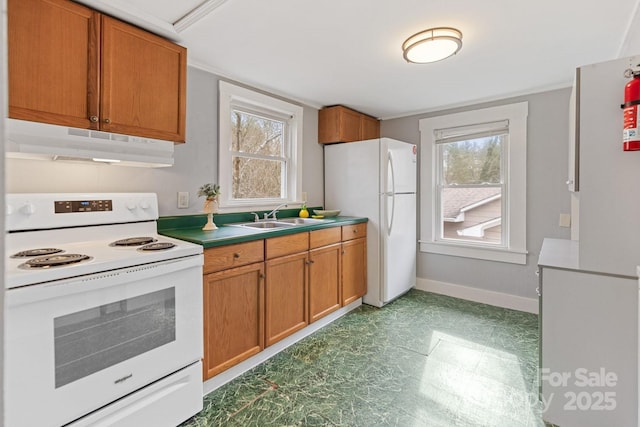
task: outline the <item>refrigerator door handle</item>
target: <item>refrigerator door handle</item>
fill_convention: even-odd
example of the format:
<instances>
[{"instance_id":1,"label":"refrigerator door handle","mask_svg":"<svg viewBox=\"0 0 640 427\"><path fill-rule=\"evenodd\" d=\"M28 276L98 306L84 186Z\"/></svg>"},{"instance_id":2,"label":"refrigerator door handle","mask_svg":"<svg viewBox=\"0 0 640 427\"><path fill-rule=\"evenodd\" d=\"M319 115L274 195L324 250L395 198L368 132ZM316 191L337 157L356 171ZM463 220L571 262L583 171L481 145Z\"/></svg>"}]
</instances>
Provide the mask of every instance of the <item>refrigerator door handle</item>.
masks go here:
<instances>
[{"instance_id":1,"label":"refrigerator door handle","mask_svg":"<svg viewBox=\"0 0 640 427\"><path fill-rule=\"evenodd\" d=\"M389 218L388 204L385 200L385 213L387 229L387 235L390 236L391 234L394 220L395 206L395 173L393 165L393 157L391 152L389 150L387 159L388 163L388 169L391 173L391 193L385 192L386 197L391 197L392 204L391 211L391 215Z\"/></svg>"},{"instance_id":2,"label":"refrigerator door handle","mask_svg":"<svg viewBox=\"0 0 640 427\"><path fill-rule=\"evenodd\" d=\"M395 177L394 162L393 155L391 151L388 151L387 161L388 163L388 171L390 171L391 175L391 193L395 195ZM387 177L389 177L389 174L387 174ZM385 190L386 192L386 187Z\"/></svg>"},{"instance_id":3,"label":"refrigerator door handle","mask_svg":"<svg viewBox=\"0 0 640 427\"><path fill-rule=\"evenodd\" d=\"M394 222L395 206L395 199L396 195L391 193L390 194L386 194L386 197L391 199L392 204L391 209L391 216L389 217L388 207L388 203L385 203L385 213L386 221L387 235L390 236L391 234Z\"/></svg>"}]
</instances>

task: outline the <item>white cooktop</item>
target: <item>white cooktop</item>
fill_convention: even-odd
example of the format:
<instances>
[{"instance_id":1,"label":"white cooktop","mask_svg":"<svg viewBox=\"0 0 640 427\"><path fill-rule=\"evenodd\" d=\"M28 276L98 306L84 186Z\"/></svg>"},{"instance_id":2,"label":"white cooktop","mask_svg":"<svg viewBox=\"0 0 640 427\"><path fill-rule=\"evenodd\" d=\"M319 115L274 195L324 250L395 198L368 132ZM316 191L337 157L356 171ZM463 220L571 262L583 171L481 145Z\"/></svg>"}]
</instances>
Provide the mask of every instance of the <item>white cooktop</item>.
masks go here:
<instances>
[{"instance_id":1,"label":"white cooktop","mask_svg":"<svg viewBox=\"0 0 640 427\"><path fill-rule=\"evenodd\" d=\"M145 193L109 194L68 194L31 194L7 195L7 228L10 232L5 235L5 288L12 288L98 273L202 254L204 248L196 244L158 235L156 221L158 216L156 194ZM36 257L22 258L12 258L15 253L42 248L55 248L63 251L51 256L73 254L85 255L91 258L74 264L42 268L23 268L23 263ZM139 251L140 246L113 246L114 241L138 237L150 237L157 243L173 243L174 247L155 251Z\"/></svg>"},{"instance_id":2,"label":"white cooktop","mask_svg":"<svg viewBox=\"0 0 640 427\"><path fill-rule=\"evenodd\" d=\"M155 221L147 225L147 230L141 229L140 224L132 227L115 226L120 230L115 230L111 227L98 227L98 231L102 232L106 228L113 229L108 237L103 236L99 239L85 241L65 242L51 238L38 239L38 235L43 232L30 232L7 235L5 269L6 273L5 287L10 288L47 282L56 280L140 265L189 256L201 254L203 250L202 246L159 235L155 232ZM59 254L77 254L88 255L92 259L73 264L43 269L24 269L19 266L30 258L10 258L14 254L21 251L40 248L56 248L64 251ZM158 242L166 242L176 244L172 248L156 251L143 252L137 249L141 246L111 246L114 241L133 237L152 237ZM79 228L73 232L83 231L88 236L94 235L97 227ZM148 230L150 224L152 230Z\"/></svg>"}]
</instances>

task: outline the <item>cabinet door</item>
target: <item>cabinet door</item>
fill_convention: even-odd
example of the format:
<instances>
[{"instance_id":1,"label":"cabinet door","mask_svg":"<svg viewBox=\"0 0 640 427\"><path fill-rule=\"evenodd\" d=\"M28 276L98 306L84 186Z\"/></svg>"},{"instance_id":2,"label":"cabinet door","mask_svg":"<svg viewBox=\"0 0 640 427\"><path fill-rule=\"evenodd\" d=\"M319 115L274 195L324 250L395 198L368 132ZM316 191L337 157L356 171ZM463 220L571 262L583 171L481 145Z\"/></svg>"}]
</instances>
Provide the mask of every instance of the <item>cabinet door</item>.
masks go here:
<instances>
[{"instance_id":1,"label":"cabinet door","mask_svg":"<svg viewBox=\"0 0 640 427\"><path fill-rule=\"evenodd\" d=\"M638 420L638 283L636 279L549 268L543 268L542 273L542 346L541 374L542 396L547 406L544 413L545 421L562 426L599 427L604 426L637 426Z\"/></svg>"},{"instance_id":2,"label":"cabinet door","mask_svg":"<svg viewBox=\"0 0 640 427\"><path fill-rule=\"evenodd\" d=\"M183 142L185 138L186 88L186 49L159 37L137 28L106 16L102 16L102 72L101 95L101 129L106 131Z\"/></svg>"},{"instance_id":3,"label":"cabinet door","mask_svg":"<svg viewBox=\"0 0 640 427\"><path fill-rule=\"evenodd\" d=\"M372 117L366 115L362 115L361 121L360 126L361 124L361 134L360 136L362 140L374 139L380 137L380 122L376 119Z\"/></svg>"},{"instance_id":4,"label":"cabinet door","mask_svg":"<svg viewBox=\"0 0 640 427\"><path fill-rule=\"evenodd\" d=\"M266 261L266 269L265 310L266 320L265 324L266 330L266 346L272 345L308 325L307 294L307 252L291 255Z\"/></svg>"},{"instance_id":5,"label":"cabinet door","mask_svg":"<svg viewBox=\"0 0 640 427\"><path fill-rule=\"evenodd\" d=\"M342 243L342 306L346 305L365 295L367 291L366 262L366 238L360 238Z\"/></svg>"},{"instance_id":6,"label":"cabinet door","mask_svg":"<svg viewBox=\"0 0 640 427\"><path fill-rule=\"evenodd\" d=\"M99 47L100 20L98 14L87 8L66 0L8 0L8 50L9 116L13 118L83 128L97 129L98 123L90 120L90 116L98 117Z\"/></svg>"},{"instance_id":7,"label":"cabinet door","mask_svg":"<svg viewBox=\"0 0 640 427\"><path fill-rule=\"evenodd\" d=\"M340 244L333 245L311 250L309 253L309 321L313 322L336 310L341 307L340 284L341 273L340 262L342 249Z\"/></svg>"},{"instance_id":8,"label":"cabinet door","mask_svg":"<svg viewBox=\"0 0 640 427\"><path fill-rule=\"evenodd\" d=\"M325 143L350 142L356 141L361 139L361 114L353 110L340 106L334 106L321 109L319 113L318 136L318 143Z\"/></svg>"},{"instance_id":9,"label":"cabinet door","mask_svg":"<svg viewBox=\"0 0 640 427\"><path fill-rule=\"evenodd\" d=\"M359 113L349 109L343 108L340 113L340 140L346 142L350 142L357 141L361 139L361 132L360 127L362 115Z\"/></svg>"},{"instance_id":10,"label":"cabinet door","mask_svg":"<svg viewBox=\"0 0 640 427\"><path fill-rule=\"evenodd\" d=\"M203 367L205 380L225 370L258 353L264 349L264 262L205 275L203 292L204 302L204 362Z\"/></svg>"}]
</instances>

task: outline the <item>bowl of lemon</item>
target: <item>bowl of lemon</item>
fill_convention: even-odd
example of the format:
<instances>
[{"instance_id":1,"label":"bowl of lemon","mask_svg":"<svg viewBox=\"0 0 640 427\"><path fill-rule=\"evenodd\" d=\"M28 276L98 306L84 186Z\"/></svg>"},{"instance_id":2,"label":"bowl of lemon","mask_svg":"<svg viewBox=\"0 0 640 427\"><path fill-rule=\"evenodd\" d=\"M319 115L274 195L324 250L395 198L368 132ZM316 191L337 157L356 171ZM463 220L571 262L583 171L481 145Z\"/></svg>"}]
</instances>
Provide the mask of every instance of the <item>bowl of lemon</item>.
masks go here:
<instances>
[{"instance_id":1,"label":"bowl of lemon","mask_svg":"<svg viewBox=\"0 0 640 427\"><path fill-rule=\"evenodd\" d=\"M314 210L314 215L317 216L325 217L325 218L338 216L339 215L341 211L339 210Z\"/></svg>"}]
</instances>

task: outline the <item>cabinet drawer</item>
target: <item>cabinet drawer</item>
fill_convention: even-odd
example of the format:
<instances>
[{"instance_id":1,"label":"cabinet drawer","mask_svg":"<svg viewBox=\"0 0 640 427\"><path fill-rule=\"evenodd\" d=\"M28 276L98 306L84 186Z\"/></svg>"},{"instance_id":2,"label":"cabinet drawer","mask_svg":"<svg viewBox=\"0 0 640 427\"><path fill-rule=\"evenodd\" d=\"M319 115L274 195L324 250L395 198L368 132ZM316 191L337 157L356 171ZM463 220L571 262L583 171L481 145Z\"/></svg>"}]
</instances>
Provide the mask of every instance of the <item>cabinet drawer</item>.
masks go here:
<instances>
[{"instance_id":1,"label":"cabinet drawer","mask_svg":"<svg viewBox=\"0 0 640 427\"><path fill-rule=\"evenodd\" d=\"M266 253L266 258L270 259L278 257L297 253L307 251L309 248L309 232L300 232L302 233L266 239L266 243L265 247Z\"/></svg>"},{"instance_id":2,"label":"cabinet drawer","mask_svg":"<svg viewBox=\"0 0 640 427\"><path fill-rule=\"evenodd\" d=\"M365 237L366 235L366 229L367 223L360 223L358 224L342 226L342 241L346 241L358 238Z\"/></svg>"},{"instance_id":3,"label":"cabinet drawer","mask_svg":"<svg viewBox=\"0 0 640 427\"><path fill-rule=\"evenodd\" d=\"M219 271L234 267L246 265L264 260L264 240L229 245L206 249L204 252L204 260L203 273L209 273Z\"/></svg>"},{"instance_id":4,"label":"cabinet drawer","mask_svg":"<svg viewBox=\"0 0 640 427\"><path fill-rule=\"evenodd\" d=\"M309 245L310 249L312 249L340 242L341 240L341 228L339 227L325 229L312 231L309 234Z\"/></svg>"}]
</instances>

